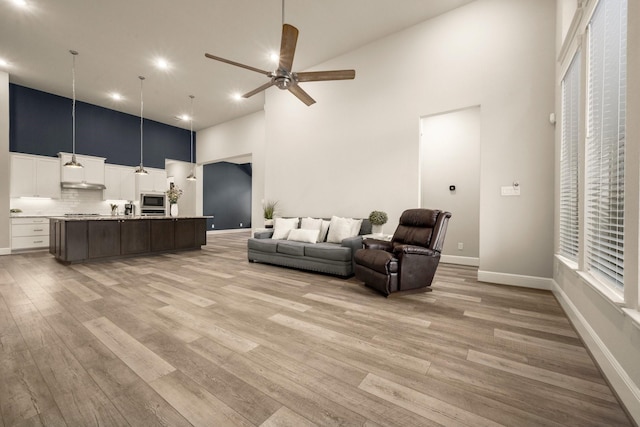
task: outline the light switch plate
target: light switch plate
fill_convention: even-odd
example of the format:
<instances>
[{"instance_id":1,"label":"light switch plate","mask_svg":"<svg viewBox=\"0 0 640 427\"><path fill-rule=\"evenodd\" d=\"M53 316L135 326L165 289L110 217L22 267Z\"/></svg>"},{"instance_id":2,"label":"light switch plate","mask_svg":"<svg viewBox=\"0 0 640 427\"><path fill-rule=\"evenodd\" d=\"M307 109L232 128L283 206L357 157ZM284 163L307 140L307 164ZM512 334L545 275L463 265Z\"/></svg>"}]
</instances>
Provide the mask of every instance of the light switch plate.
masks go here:
<instances>
[{"instance_id":1,"label":"light switch plate","mask_svg":"<svg viewBox=\"0 0 640 427\"><path fill-rule=\"evenodd\" d=\"M504 186L502 187L501 188L501 195L504 196L520 196L520 187L508 186Z\"/></svg>"}]
</instances>

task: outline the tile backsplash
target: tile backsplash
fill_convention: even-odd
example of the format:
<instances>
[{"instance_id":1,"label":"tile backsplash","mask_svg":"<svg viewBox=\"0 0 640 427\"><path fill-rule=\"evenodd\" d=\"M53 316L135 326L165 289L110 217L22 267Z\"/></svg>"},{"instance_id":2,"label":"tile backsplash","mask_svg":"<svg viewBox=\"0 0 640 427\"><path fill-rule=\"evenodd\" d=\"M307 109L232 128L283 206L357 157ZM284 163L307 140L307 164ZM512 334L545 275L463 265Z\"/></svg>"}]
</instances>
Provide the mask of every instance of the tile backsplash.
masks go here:
<instances>
[{"instance_id":1,"label":"tile backsplash","mask_svg":"<svg viewBox=\"0 0 640 427\"><path fill-rule=\"evenodd\" d=\"M118 205L118 212L123 215L125 201L103 201L103 191L95 190L69 189L61 189L61 199L20 198L10 198L10 209L21 209L23 215L39 215L54 216L63 215L67 213L76 213L109 215L111 212L110 203L114 203Z\"/></svg>"}]
</instances>

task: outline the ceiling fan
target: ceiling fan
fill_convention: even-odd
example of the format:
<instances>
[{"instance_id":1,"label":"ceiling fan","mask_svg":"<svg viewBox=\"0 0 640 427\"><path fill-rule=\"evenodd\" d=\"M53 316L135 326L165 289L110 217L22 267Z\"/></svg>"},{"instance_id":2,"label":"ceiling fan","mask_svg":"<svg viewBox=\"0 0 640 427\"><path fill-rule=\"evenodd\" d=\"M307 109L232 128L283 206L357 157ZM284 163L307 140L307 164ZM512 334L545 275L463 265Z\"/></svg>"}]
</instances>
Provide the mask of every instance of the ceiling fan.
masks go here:
<instances>
[{"instance_id":1,"label":"ceiling fan","mask_svg":"<svg viewBox=\"0 0 640 427\"><path fill-rule=\"evenodd\" d=\"M283 90L288 90L308 106L313 105L316 101L298 85L302 82L340 80L355 79L355 70L343 70L300 72L292 72L292 66L299 32L297 28L288 24L283 24L279 63L278 68L274 71L267 71L233 61L206 53L205 57L215 60L263 74L270 78L270 81L247 93L241 96L244 98L248 98L272 86L275 86Z\"/></svg>"}]
</instances>

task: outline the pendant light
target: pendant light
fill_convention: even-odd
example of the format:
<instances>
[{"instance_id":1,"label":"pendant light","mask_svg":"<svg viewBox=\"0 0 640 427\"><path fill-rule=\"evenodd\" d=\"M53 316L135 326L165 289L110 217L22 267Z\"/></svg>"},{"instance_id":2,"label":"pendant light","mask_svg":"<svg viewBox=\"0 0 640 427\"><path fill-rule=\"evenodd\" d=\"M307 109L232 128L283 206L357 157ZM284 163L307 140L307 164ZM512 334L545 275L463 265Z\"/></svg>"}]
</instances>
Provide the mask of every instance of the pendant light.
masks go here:
<instances>
[{"instance_id":1,"label":"pendant light","mask_svg":"<svg viewBox=\"0 0 640 427\"><path fill-rule=\"evenodd\" d=\"M193 104L194 96L190 95L191 100L190 123L190 132L191 154L192 172L188 175L186 179L190 181L196 181L197 179L195 173L195 165L193 159Z\"/></svg>"},{"instance_id":2,"label":"pendant light","mask_svg":"<svg viewBox=\"0 0 640 427\"><path fill-rule=\"evenodd\" d=\"M149 173L144 169L143 162L143 82L146 78L142 76L139 76L140 82L140 163L139 167L135 170L135 174L145 175Z\"/></svg>"},{"instance_id":3,"label":"pendant light","mask_svg":"<svg viewBox=\"0 0 640 427\"><path fill-rule=\"evenodd\" d=\"M72 168L81 168L84 166L78 162L76 158L75 149L76 130L75 115L76 105L75 82L75 61L78 51L70 50L73 59L72 66L72 156L71 160L65 163L63 167Z\"/></svg>"}]
</instances>

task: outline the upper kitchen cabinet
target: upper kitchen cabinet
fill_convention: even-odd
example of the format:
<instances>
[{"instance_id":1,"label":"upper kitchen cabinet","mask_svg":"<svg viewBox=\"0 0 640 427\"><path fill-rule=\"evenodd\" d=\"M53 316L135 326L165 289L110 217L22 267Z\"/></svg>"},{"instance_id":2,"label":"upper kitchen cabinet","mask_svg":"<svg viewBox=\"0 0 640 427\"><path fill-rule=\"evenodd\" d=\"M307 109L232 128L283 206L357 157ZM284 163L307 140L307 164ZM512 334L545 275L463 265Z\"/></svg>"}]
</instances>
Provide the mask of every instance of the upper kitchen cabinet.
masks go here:
<instances>
[{"instance_id":1,"label":"upper kitchen cabinet","mask_svg":"<svg viewBox=\"0 0 640 427\"><path fill-rule=\"evenodd\" d=\"M103 197L104 200L128 200L135 201L137 198L135 194L135 178L134 169L130 167L106 164L105 167L105 181L106 189L104 190Z\"/></svg>"},{"instance_id":2,"label":"upper kitchen cabinet","mask_svg":"<svg viewBox=\"0 0 640 427\"><path fill-rule=\"evenodd\" d=\"M59 160L51 157L19 154L11 154L11 166L10 197L31 197L60 198L61 194L60 183Z\"/></svg>"},{"instance_id":3,"label":"upper kitchen cabinet","mask_svg":"<svg viewBox=\"0 0 640 427\"><path fill-rule=\"evenodd\" d=\"M59 166L60 170L60 180L63 187L70 188L104 188L105 184L105 170L104 166L105 162L104 158L80 155L76 155L77 161L82 164L83 168L73 168L63 166L72 159L72 154L68 153L58 153L60 160Z\"/></svg>"},{"instance_id":4,"label":"upper kitchen cabinet","mask_svg":"<svg viewBox=\"0 0 640 427\"><path fill-rule=\"evenodd\" d=\"M149 174L145 175L135 175L136 183L136 194L138 195L142 193L164 193L168 188L166 171L162 169L145 168Z\"/></svg>"}]
</instances>

